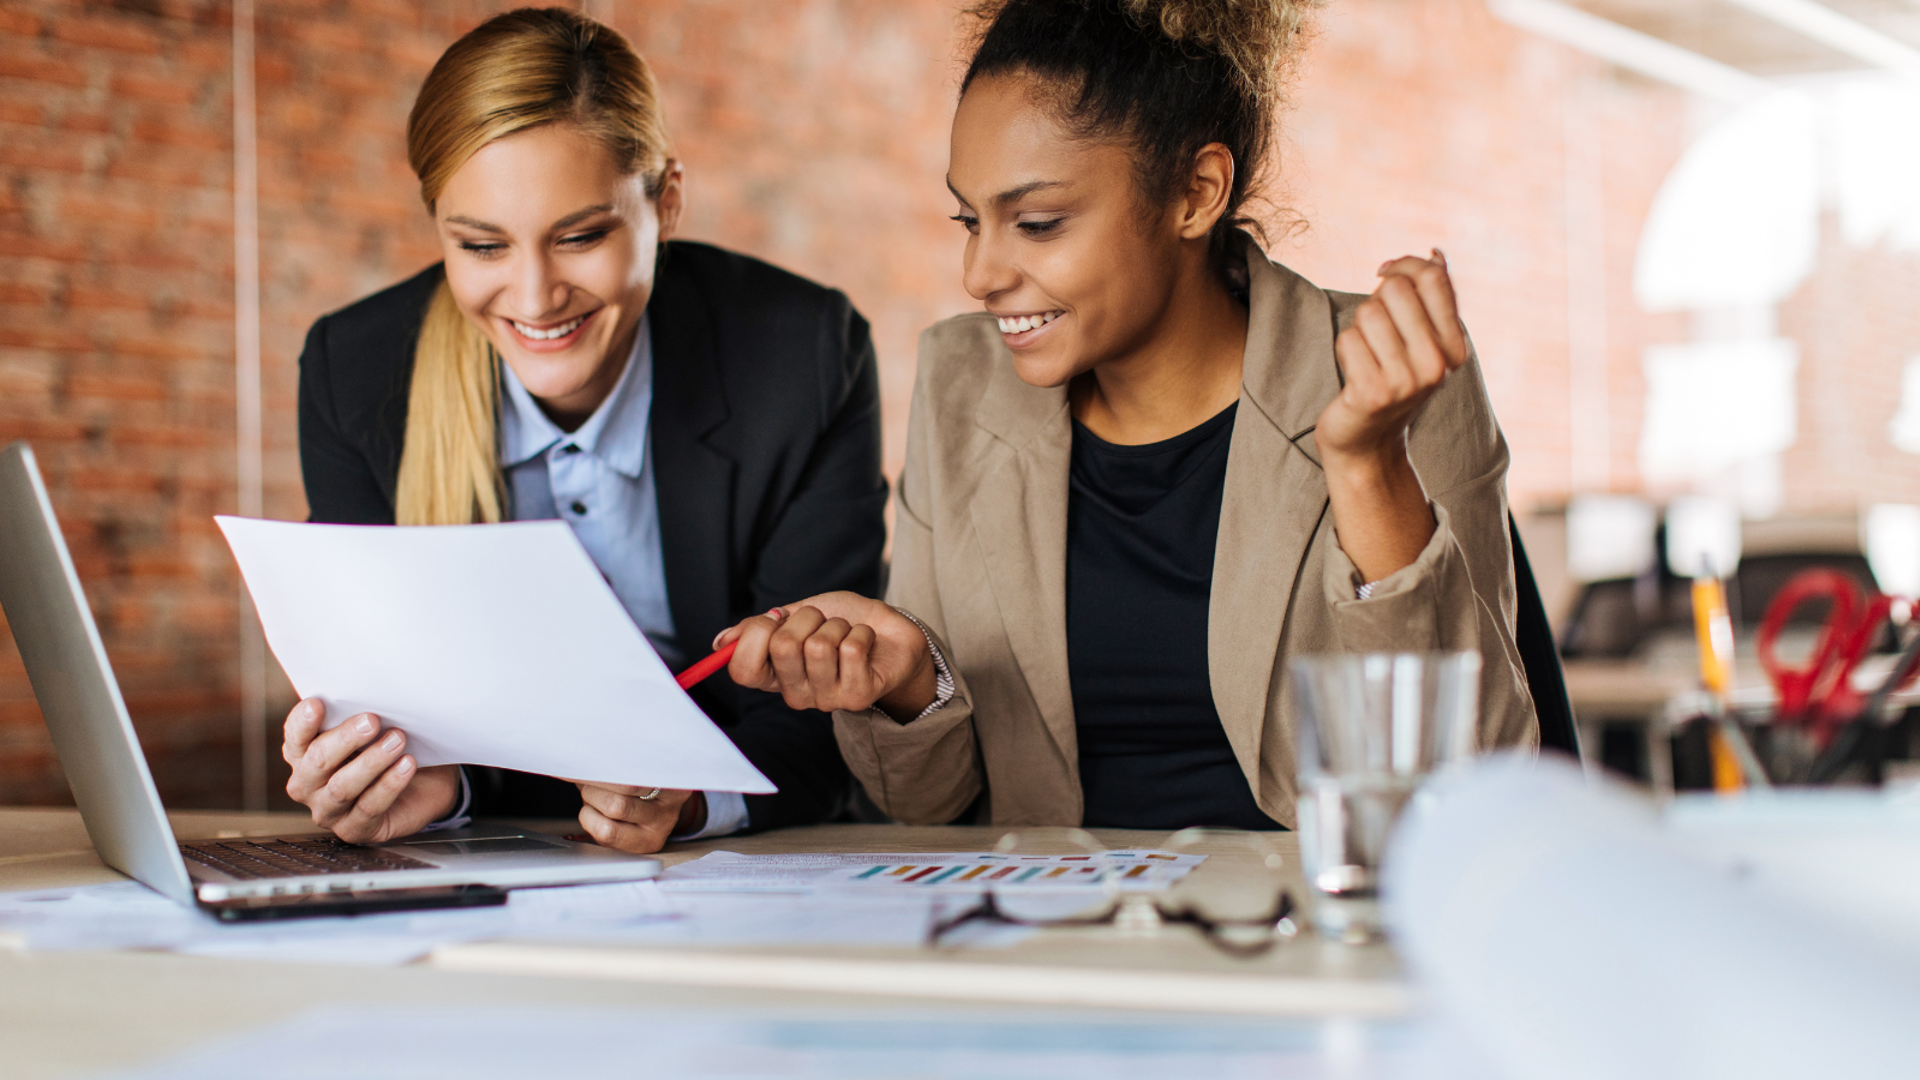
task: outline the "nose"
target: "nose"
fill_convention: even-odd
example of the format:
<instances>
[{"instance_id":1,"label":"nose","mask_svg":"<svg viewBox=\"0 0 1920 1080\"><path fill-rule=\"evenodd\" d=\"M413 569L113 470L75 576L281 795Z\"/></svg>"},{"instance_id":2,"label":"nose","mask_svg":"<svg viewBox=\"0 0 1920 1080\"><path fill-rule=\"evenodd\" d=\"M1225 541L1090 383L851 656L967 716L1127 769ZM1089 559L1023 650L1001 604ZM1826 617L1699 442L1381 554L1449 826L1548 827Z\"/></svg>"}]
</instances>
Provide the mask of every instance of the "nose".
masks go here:
<instances>
[{"instance_id":1,"label":"nose","mask_svg":"<svg viewBox=\"0 0 1920 1080\"><path fill-rule=\"evenodd\" d=\"M1004 243L998 241L983 227L980 232L968 238L963 263L963 286L971 297L984 303L994 296L1019 286L1020 275Z\"/></svg>"},{"instance_id":2,"label":"nose","mask_svg":"<svg viewBox=\"0 0 1920 1080\"><path fill-rule=\"evenodd\" d=\"M510 298L516 314L529 319L537 319L563 309L567 302L570 288L559 277L551 260L545 253L535 252L523 256L514 279Z\"/></svg>"}]
</instances>

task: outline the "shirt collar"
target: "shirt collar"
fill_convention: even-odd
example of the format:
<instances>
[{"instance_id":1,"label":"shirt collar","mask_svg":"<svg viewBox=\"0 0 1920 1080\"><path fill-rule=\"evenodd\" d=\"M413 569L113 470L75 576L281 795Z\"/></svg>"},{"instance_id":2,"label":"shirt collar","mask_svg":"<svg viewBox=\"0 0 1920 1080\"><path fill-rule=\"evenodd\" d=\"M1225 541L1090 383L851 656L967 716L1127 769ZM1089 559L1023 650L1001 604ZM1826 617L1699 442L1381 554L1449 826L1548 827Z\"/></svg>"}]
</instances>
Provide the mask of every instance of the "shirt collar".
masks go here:
<instances>
[{"instance_id":1,"label":"shirt collar","mask_svg":"<svg viewBox=\"0 0 1920 1080\"><path fill-rule=\"evenodd\" d=\"M620 474L637 480L642 471L646 452L651 402L651 355L649 321L643 313L627 364L612 393L577 431L569 434L558 427L542 410L508 365L501 366L506 399L500 411L500 457L503 468L512 468L536 458L564 441L595 455Z\"/></svg>"}]
</instances>

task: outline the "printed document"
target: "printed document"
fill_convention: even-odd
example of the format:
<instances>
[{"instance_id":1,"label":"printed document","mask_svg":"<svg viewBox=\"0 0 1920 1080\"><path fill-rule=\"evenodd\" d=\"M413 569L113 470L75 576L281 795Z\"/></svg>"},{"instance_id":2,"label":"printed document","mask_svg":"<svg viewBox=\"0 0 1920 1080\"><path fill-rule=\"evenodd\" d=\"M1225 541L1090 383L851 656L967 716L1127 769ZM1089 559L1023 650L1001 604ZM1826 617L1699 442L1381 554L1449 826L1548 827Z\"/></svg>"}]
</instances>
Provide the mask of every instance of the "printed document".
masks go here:
<instances>
[{"instance_id":1,"label":"printed document","mask_svg":"<svg viewBox=\"0 0 1920 1080\"><path fill-rule=\"evenodd\" d=\"M217 519L238 561L273 651L299 693L325 701L329 727L365 710L408 732L410 751L422 766L458 763L488 765L577 780L682 789L769 793L776 790L678 686L565 523L559 521L436 527L372 527L276 522L222 516Z\"/></svg>"}]
</instances>

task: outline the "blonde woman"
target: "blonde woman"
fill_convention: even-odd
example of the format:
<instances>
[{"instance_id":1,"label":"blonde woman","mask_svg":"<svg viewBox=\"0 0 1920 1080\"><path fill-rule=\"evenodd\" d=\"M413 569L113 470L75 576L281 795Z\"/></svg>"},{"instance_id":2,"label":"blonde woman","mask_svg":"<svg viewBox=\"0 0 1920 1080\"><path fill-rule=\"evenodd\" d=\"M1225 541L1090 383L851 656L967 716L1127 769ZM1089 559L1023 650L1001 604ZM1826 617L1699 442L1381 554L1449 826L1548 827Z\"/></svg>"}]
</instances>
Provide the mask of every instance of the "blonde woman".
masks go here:
<instances>
[{"instance_id":1,"label":"blonde woman","mask_svg":"<svg viewBox=\"0 0 1920 1080\"><path fill-rule=\"evenodd\" d=\"M1272 828L1294 824L1294 715L1288 658L1321 652L1474 649L1483 656L1481 745L1533 744L1538 726L1514 637L1516 597L1504 485L1507 457L1440 253L1386 262L1372 297L1324 291L1268 258L1242 225L1271 146L1282 80L1311 0L1007 0L980 5L986 20L953 120L948 184L968 238L962 282L986 310L938 324L922 337L887 605L847 593L815 597L742 623L730 674L741 684L781 692L792 707L835 710L839 744L880 808L907 822L978 821L1168 829L1200 825Z\"/></svg>"},{"instance_id":2,"label":"blonde woman","mask_svg":"<svg viewBox=\"0 0 1920 1080\"><path fill-rule=\"evenodd\" d=\"M884 536L877 374L866 323L842 295L738 254L673 239L687 181L670 148L649 68L618 34L572 11L524 9L494 18L449 47L420 90L407 130L409 158L441 242L445 262L317 322L302 354L299 406L302 465L313 521L421 525L555 518L568 521L633 618L671 667L699 658L719 630L784 598L830 589L877 593ZM416 768L403 732L363 714L327 731L318 700L303 701L287 718L283 754L294 771L286 789L323 825L350 842L377 842L474 815L575 816L598 842L633 852L656 851L669 839L821 821L839 808L848 783L827 716L791 709L776 696L710 681L695 698L780 790L774 796L613 788L474 767Z\"/></svg>"}]
</instances>

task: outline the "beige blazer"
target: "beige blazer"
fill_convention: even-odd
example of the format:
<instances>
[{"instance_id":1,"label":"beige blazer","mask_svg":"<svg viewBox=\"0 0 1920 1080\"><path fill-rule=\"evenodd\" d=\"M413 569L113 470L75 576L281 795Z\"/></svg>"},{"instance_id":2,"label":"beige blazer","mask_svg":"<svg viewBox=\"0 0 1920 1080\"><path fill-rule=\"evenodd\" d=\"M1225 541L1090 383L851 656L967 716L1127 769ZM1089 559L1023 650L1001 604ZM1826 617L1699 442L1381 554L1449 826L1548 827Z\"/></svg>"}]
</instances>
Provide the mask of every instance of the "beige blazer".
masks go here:
<instances>
[{"instance_id":1,"label":"beige blazer","mask_svg":"<svg viewBox=\"0 0 1920 1080\"><path fill-rule=\"evenodd\" d=\"M1509 457L1475 358L1448 378L1417 417L1408 436L1411 458L1433 505L1439 527L1416 561L1378 583L1367 600L1355 599L1356 571L1337 542L1313 432L1317 417L1341 387L1333 341L1363 296L1325 292L1247 244L1250 317L1241 394L1230 447L1210 598L1208 652L1214 703L1260 809L1291 828L1295 820L1295 703L1287 661L1290 656L1335 652L1478 649L1483 655L1481 746L1538 744L1537 723L1513 636L1516 601L1504 482ZM881 809L907 823L943 823L957 818L985 791L981 820L1002 825L1078 825L1083 816L1074 711L1068 675L1065 588L1071 422L1065 388L1040 389L1020 381L991 316L981 312L946 320L923 332L898 504L888 601L923 620L954 670L958 692L947 706L904 725L879 710L835 713L835 733L848 764Z\"/></svg>"}]
</instances>

